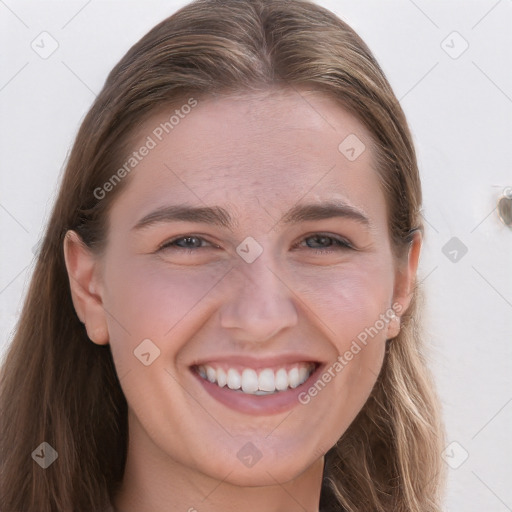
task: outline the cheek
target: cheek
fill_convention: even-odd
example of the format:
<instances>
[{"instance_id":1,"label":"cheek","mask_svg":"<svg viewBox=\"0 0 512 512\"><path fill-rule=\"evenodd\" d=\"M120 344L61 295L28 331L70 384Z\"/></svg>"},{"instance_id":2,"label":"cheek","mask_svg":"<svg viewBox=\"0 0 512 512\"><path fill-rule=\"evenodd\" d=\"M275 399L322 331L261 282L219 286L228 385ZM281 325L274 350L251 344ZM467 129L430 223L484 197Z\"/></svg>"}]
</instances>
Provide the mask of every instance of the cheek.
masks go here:
<instances>
[{"instance_id":1,"label":"cheek","mask_svg":"<svg viewBox=\"0 0 512 512\"><path fill-rule=\"evenodd\" d=\"M326 269L310 273L297 274L297 286L300 290L300 295L307 307L321 322L316 322L336 349L336 355L324 371L318 383L303 397L305 402L311 398L330 401L332 409L334 431L340 427L340 419L343 424L341 430L346 429L363 406L370 394L382 365L385 351L387 324L382 318L390 304L393 290L393 274L391 265L380 264L374 261L373 264L355 265ZM324 386L330 389L327 393L323 392Z\"/></svg>"},{"instance_id":2,"label":"cheek","mask_svg":"<svg viewBox=\"0 0 512 512\"><path fill-rule=\"evenodd\" d=\"M322 321L326 335L331 338L339 351L346 350L346 346L352 339L356 339L359 334L374 325L379 318L389 306L393 291L393 273L391 265L374 262L367 264L353 264L337 267L316 269L312 272L295 272L296 288L308 309L316 314Z\"/></svg>"},{"instance_id":3,"label":"cheek","mask_svg":"<svg viewBox=\"0 0 512 512\"><path fill-rule=\"evenodd\" d=\"M185 268L173 268L161 261L151 258L142 258L120 265L112 265L107 268L107 288L105 298L105 309L109 312L108 319L112 345L116 344L117 340L123 341L129 338L130 344L136 346L144 339L148 338L159 341L163 346L165 340L172 338L173 329L195 309L200 303L202 306L208 302L208 295L225 272L225 269Z\"/></svg>"}]
</instances>

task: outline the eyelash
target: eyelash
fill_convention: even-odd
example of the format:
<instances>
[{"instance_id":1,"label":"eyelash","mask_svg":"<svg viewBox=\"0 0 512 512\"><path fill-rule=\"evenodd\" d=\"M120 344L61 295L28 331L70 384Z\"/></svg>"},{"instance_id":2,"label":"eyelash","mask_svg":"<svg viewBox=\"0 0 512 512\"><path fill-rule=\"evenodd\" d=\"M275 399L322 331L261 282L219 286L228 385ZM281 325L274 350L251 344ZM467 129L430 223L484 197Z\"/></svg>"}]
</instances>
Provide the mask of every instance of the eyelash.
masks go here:
<instances>
[{"instance_id":1,"label":"eyelash","mask_svg":"<svg viewBox=\"0 0 512 512\"><path fill-rule=\"evenodd\" d=\"M158 247L157 252L172 249L184 252L190 254L206 247L187 248L171 245L178 241L190 238L195 238L201 241L209 242L202 237L197 235L189 234L191 235L184 235L177 237L165 242ZM334 251L351 249L354 250L355 248L349 241L343 238L319 232L305 237L298 243L294 245L294 249L302 242L308 239L317 237L320 238L324 238L332 240L335 247ZM332 245L324 248L309 248L317 254L322 254L324 255L333 252ZM214 245L214 249L219 247Z\"/></svg>"}]
</instances>

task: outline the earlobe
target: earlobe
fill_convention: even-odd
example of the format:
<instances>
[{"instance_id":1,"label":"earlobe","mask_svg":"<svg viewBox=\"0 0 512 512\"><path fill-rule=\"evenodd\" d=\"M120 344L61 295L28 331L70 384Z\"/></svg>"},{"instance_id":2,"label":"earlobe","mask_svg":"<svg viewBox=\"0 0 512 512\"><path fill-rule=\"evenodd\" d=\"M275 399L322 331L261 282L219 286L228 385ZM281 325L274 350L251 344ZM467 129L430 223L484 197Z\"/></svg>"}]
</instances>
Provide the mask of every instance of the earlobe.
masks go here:
<instances>
[{"instance_id":1,"label":"earlobe","mask_svg":"<svg viewBox=\"0 0 512 512\"><path fill-rule=\"evenodd\" d=\"M102 345L107 344L109 340L108 327L100 293L98 293L99 288L98 277L98 262L94 255L75 231L70 230L65 234L64 245L64 253L73 304L77 315L86 328L88 336L94 343Z\"/></svg>"},{"instance_id":2,"label":"earlobe","mask_svg":"<svg viewBox=\"0 0 512 512\"><path fill-rule=\"evenodd\" d=\"M401 320L399 315L395 314L394 314L389 321L388 325L387 326L387 334L386 338L389 340L395 338L399 334L401 327Z\"/></svg>"}]
</instances>

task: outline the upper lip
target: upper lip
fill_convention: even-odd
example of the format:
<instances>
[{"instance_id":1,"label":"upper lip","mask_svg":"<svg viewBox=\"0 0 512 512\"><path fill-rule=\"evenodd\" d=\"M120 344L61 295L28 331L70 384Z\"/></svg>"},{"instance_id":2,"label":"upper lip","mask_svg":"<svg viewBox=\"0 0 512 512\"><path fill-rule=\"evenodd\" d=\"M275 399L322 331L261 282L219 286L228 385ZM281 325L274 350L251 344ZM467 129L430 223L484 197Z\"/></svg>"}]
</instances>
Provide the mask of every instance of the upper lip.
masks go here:
<instances>
[{"instance_id":1,"label":"upper lip","mask_svg":"<svg viewBox=\"0 0 512 512\"><path fill-rule=\"evenodd\" d=\"M289 365L296 363L313 363L317 365L322 363L318 359L301 353L284 354L264 357L256 357L244 355L237 355L213 356L209 358L202 358L190 365L194 367L205 365L224 365L228 366L250 368L256 370L275 367L279 367Z\"/></svg>"}]
</instances>

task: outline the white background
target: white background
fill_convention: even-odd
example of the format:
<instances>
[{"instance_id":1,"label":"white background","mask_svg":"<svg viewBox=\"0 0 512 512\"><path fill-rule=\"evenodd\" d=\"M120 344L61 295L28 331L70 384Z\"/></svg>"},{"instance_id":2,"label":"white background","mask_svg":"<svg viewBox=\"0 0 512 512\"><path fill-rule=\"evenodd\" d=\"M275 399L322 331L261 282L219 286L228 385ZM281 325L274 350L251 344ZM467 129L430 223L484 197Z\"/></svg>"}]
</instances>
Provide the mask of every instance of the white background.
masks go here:
<instances>
[{"instance_id":1,"label":"white background","mask_svg":"<svg viewBox=\"0 0 512 512\"><path fill-rule=\"evenodd\" d=\"M320 1L350 24L370 46L383 68L405 110L415 138L424 189L424 216L426 223L426 241L419 271L428 296L425 324L432 365L442 399L449 442L447 461L456 469L450 468L445 510L453 512L512 512L512 255L512 230L502 224L495 211L496 203L506 187L512 187L512 4L511 0L451 1L418 0L372 1ZM49 214L61 171L80 122L111 69L128 48L157 23L187 2L125 1L21 1L0 0L0 246L2 250L0 273L0 352L5 352L18 316L32 268L33 252ZM454 236L468 248L464 256L459 248L455 263L441 250ZM52 48L45 30L59 43L55 52L44 60L30 46Z\"/></svg>"}]
</instances>

